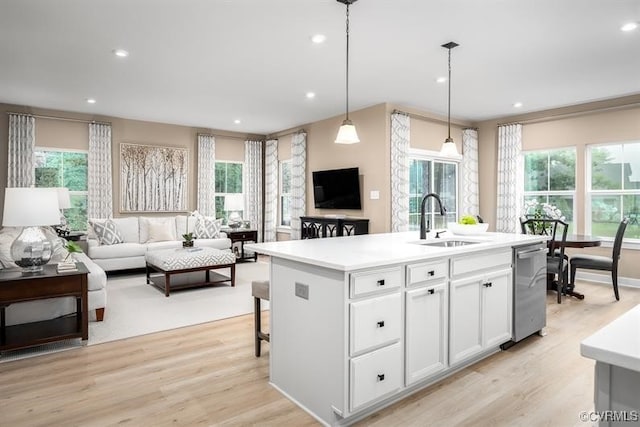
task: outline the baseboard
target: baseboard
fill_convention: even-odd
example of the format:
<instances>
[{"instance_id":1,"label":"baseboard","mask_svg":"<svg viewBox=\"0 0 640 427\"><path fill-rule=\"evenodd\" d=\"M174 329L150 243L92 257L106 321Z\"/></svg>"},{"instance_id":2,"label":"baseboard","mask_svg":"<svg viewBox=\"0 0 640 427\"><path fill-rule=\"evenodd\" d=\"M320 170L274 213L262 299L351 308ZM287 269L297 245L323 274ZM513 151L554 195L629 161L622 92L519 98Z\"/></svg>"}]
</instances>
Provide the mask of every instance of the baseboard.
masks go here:
<instances>
[{"instance_id":1,"label":"baseboard","mask_svg":"<svg viewBox=\"0 0 640 427\"><path fill-rule=\"evenodd\" d=\"M583 280L592 282L605 284L611 286L611 274L602 274L596 273L582 272L578 270L576 273L576 280ZM640 288L640 279L624 277L618 276L618 285L628 287Z\"/></svg>"}]
</instances>

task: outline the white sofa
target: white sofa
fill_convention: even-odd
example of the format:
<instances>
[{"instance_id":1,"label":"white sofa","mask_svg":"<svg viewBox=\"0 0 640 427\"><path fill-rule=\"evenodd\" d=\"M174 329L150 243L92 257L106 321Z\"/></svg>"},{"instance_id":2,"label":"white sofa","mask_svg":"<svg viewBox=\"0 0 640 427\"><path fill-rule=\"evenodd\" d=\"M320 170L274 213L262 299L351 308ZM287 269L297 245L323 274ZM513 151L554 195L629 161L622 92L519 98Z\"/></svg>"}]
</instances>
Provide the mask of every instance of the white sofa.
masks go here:
<instances>
[{"instance_id":1,"label":"white sofa","mask_svg":"<svg viewBox=\"0 0 640 427\"><path fill-rule=\"evenodd\" d=\"M67 315L76 312L76 300L72 297L43 300L39 300L13 304L6 308L6 319L7 325L12 325L47 320ZM89 271L88 278L88 298L89 320L96 321L102 321L105 313L107 298L107 278L104 270L83 253L75 253L70 256L83 263ZM10 256L10 245L20 232L20 228L6 227L0 230L0 262L4 268L17 268ZM49 236L54 241L55 252L50 262L61 262L68 254L53 231Z\"/></svg>"},{"instance_id":2,"label":"white sofa","mask_svg":"<svg viewBox=\"0 0 640 427\"><path fill-rule=\"evenodd\" d=\"M182 235L188 231L193 232L197 218L191 216L181 215L172 216L154 217L134 216L111 219L115 224L124 242L115 244L101 244L90 226L88 240L88 256L105 271L110 271L145 268L145 253L149 250L180 248L182 244ZM220 232L219 237L211 239L194 239L194 246L209 247L222 250L231 248L231 241L224 232ZM154 238L152 228L159 225L161 222L167 233L163 236ZM89 223L103 223L107 219L90 219Z\"/></svg>"}]
</instances>

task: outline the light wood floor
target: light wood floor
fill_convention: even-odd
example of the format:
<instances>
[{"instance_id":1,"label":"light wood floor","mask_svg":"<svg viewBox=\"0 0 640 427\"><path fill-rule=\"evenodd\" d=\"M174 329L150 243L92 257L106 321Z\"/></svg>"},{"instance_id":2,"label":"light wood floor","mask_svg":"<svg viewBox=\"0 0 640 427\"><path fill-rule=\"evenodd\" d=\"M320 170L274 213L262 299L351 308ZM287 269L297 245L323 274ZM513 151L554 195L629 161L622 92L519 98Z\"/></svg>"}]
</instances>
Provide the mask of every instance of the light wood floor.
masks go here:
<instances>
[{"instance_id":1,"label":"light wood floor","mask_svg":"<svg viewBox=\"0 0 640 427\"><path fill-rule=\"evenodd\" d=\"M317 425L312 418L268 385L268 344L264 345L263 358L253 356L253 315L248 315L211 323L0 364L0 426L90 426L123 425L127 426L258 425L298 426ZM584 301L568 299L558 306L552 293L548 295L547 337L535 336L466 369L362 421L361 426L585 426L578 418L580 411L592 409L593 383L593 361L579 356L579 341L640 302L640 289L621 288L621 302L615 302L611 287L579 282L579 290L588 295Z\"/></svg>"}]
</instances>

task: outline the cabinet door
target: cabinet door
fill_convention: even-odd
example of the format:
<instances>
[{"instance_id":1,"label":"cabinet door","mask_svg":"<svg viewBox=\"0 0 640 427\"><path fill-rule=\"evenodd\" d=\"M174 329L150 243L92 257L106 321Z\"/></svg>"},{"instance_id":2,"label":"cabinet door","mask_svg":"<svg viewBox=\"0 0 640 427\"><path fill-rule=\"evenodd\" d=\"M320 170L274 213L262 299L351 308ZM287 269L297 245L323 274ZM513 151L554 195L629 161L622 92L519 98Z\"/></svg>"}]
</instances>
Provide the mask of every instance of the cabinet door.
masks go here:
<instances>
[{"instance_id":1,"label":"cabinet door","mask_svg":"<svg viewBox=\"0 0 640 427\"><path fill-rule=\"evenodd\" d=\"M488 275L482 285L483 289L483 346L487 348L499 345L510 340L512 335L512 273L511 269L506 269Z\"/></svg>"},{"instance_id":2,"label":"cabinet door","mask_svg":"<svg viewBox=\"0 0 640 427\"><path fill-rule=\"evenodd\" d=\"M350 327L351 355L374 348L396 340L400 340L402 333L401 293L396 293L356 302L350 304Z\"/></svg>"},{"instance_id":3,"label":"cabinet door","mask_svg":"<svg viewBox=\"0 0 640 427\"><path fill-rule=\"evenodd\" d=\"M396 343L389 346L370 352L358 357L351 359L350 366L350 378L351 388L350 409L354 411L384 396L392 394L402 387L402 353L400 343Z\"/></svg>"},{"instance_id":4,"label":"cabinet door","mask_svg":"<svg viewBox=\"0 0 640 427\"><path fill-rule=\"evenodd\" d=\"M481 289L482 277L476 276L465 279L453 280L450 285L450 326L449 359L450 364L453 365L481 351L482 349L482 313L481 309L482 295Z\"/></svg>"},{"instance_id":5,"label":"cabinet door","mask_svg":"<svg viewBox=\"0 0 640 427\"><path fill-rule=\"evenodd\" d=\"M447 365L447 286L442 282L438 285L407 291L406 296L406 364L405 381L407 386L431 375L444 370Z\"/></svg>"}]
</instances>

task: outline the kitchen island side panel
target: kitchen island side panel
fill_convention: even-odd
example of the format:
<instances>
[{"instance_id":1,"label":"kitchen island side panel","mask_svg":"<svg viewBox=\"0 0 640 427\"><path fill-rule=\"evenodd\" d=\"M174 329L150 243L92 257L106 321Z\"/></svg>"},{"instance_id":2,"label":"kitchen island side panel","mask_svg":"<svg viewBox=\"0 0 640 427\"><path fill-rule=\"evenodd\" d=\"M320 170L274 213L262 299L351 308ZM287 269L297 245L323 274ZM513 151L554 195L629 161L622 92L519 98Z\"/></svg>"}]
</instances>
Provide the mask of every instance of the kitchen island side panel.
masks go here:
<instances>
[{"instance_id":1,"label":"kitchen island side panel","mask_svg":"<svg viewBox=\"0 0 640 427\"><path fill-rule=\"evenodd\" d=\"M332 407L346 412L346 368L345 361L347 338L346 314L348 309L346 305L348 289L344 272L332 270L272 257L271 263L271 344L271 383L298 402L301 406L325 420L337 420Z\"/></svg>"}]
</instances>

